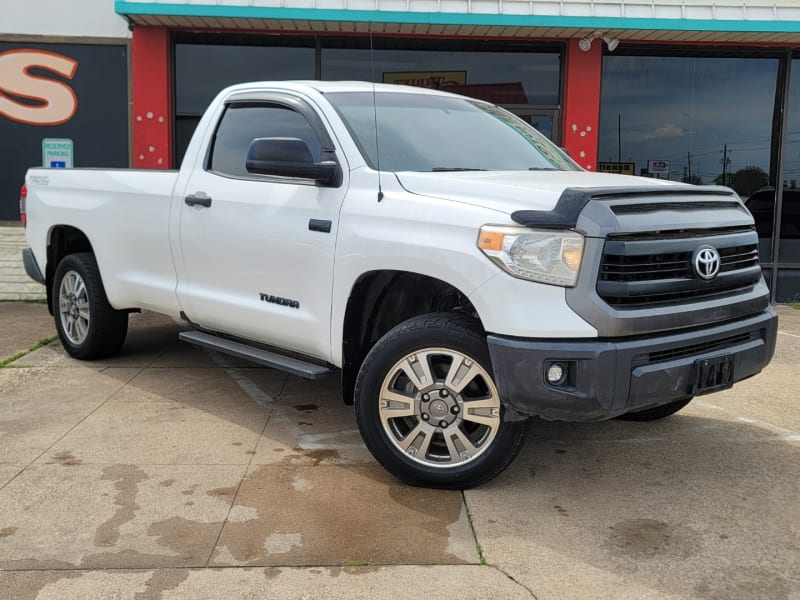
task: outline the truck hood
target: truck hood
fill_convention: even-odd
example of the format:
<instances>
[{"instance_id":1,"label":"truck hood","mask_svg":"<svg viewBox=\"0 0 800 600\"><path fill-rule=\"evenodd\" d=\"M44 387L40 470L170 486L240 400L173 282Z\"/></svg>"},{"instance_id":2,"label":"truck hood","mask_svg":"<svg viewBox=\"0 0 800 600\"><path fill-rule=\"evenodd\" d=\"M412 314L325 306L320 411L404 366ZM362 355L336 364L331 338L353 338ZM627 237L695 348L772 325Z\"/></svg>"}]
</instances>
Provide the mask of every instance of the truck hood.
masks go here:
<instances>
[{"instance_id":1,"label":"truck hood","mask_svg":"<svg viewBox=\"0 0 800 600\"><path fill-rule=\"evenodd\" d=\"M676 186L687 185L659 179L577 171L467 171L463 172L399 172L395 173L402 187L410 193L440 198L493 209L509 214L517 210L553 210L564 189L571 188L651 186Z\"/></svg>"}]
</instances>

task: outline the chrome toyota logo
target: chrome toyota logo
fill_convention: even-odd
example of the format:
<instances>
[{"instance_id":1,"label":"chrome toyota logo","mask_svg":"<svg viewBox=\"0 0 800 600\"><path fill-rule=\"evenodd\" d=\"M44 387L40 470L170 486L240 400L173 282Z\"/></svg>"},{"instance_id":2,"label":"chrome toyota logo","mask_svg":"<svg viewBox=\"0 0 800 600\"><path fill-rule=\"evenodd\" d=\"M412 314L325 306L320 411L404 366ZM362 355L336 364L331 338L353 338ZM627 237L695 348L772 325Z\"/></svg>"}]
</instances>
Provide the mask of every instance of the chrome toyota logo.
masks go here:
<instances>
[{"instance_id":1,"label":"chrome toyota logo","mask_svg":"<svg viewBox=\"0 0 800 600\"><path fill-rule=\"evenodd\" d=\"M695 273L702 279L706 280L710 280L714 278L718 275L721 265L721 261L719 253L713 246L702 246L695 251L693 258L693 265Z\"/></svg>"}]
</instances>

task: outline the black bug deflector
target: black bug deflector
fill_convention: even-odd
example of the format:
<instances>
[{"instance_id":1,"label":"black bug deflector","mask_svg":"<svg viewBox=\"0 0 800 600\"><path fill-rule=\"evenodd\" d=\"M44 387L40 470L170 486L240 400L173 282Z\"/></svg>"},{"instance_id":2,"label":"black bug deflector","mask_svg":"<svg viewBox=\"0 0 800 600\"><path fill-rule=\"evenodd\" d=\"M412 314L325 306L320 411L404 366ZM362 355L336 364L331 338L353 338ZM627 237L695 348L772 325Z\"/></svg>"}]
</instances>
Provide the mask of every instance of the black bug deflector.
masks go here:
<instances>
[{"instance_id":1,"label":"black bug deflector","mask_svg":"<svg viewBox=\"0 0 800 600\"><path fill-rule=\"evenodd\" d=\"M568 188L564 190L556 205L551 211L533 210L525 210L515 211L511 216L512 220L519 224L530 227L571 229L577 226L579 217L585 206L592 200L605 201L638 199L643 211L656 210L667 205L687 207L695 206L701 208L696 197L701 196L718 206L720 201L726 201L738 206L744 206L734 192L728 188L715 186L698 187L686 184L673 186L578 188Z\"/></svg>"}]
</instances>

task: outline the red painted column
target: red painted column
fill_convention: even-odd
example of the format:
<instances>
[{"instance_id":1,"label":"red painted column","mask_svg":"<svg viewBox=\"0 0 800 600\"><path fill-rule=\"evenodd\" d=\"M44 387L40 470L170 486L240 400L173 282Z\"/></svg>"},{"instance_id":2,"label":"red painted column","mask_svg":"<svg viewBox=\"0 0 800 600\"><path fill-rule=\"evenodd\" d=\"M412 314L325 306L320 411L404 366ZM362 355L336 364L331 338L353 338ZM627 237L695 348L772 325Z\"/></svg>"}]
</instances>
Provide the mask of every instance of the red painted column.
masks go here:
<instances>
[{"instance_id":1,"label":"red painted column","mask_svg":"<svg viewBox=\"0 0 800 600\"><path fill-rule=\"evenodd\" d=\"M136 26L133 31L132 46L132 108L133 168L166 169L171 168L172 158L172 113L170 87L169 35L167 28Z\"/></svg>"},{"instance_id":2,"label":"red painted column","mask_svg":"<svg viewBox=\"0 0 800 600\"><path fill-rule=\"evenodd\" d=\"M570 39L566 56L564 112L562 144L569 152L572 158L585 169L597 171L598 141L602 63L602 40L594 40L588 53L578 47L578 39Z\"/></svg>"}]
</instances>

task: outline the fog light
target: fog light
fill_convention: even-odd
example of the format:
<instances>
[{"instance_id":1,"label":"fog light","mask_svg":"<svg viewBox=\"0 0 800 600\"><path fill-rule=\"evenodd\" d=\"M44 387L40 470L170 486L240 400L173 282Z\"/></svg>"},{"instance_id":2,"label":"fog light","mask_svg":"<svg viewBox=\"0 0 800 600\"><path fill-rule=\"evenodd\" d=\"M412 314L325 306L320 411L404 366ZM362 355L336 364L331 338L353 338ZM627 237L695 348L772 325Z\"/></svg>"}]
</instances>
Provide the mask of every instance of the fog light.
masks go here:
<instances>
[{"instance_id":1,"label":"fog light","mask_svg":"<svg viewBox=\"0 0 800 600\"><path fill-rule=\"evenodd\" d=\"M547 381L552 385L558 385L564 381L565 375L565 368L561 364L557 363L553 363L547 368L546 375Z\"/></svg>"}]
</instances>

